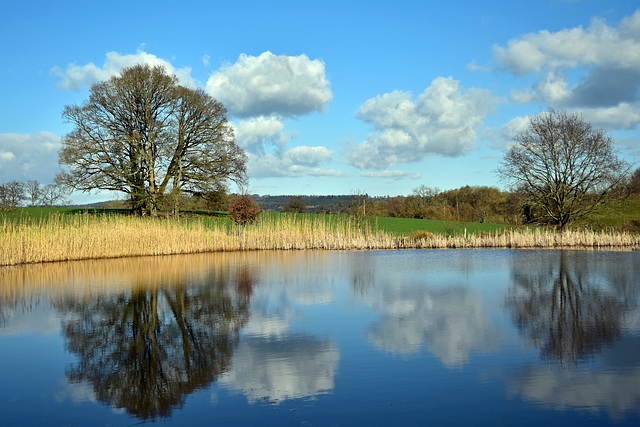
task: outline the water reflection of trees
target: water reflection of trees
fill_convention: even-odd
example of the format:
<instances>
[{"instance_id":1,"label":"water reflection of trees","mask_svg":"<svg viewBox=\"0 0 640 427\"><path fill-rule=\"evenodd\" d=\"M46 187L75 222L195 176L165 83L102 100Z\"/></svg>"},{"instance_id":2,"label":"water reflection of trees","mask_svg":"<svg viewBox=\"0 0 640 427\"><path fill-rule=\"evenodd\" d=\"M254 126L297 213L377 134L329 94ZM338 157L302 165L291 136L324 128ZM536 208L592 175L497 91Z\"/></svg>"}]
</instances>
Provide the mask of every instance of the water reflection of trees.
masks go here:
<instances>
[{"instance_id":1,"label":"water reflection of trees","mask_svg":"<svg viewBox=\"0 0 640 427\"><path fill-rule=\"evenodd\" d=\"M62 324L67 350L77 355L79 361L66 370L70 381L78 382L87 381L92 384L98 400L116 407L125 409L131 414L144 419L170 415L173 408L182 406L186 395L215 381L230 365L233 349L240 328L248 318L247 300L235 300L228 292L226 282L220 281L208 285L194 286L179 285L150 287L134 286L130 292L99 296L85 300L67 298L58 302L58 310L72 316Z\"/></svg>"},{"instance_id":2,"label":"water reflection of trees","mask_svg":"<svg viewBox=\"0 0 640 427\"><path fill-rule=\"evenodd\" d=\"M562 364L575 363L600 351L603 346L612 342L618 338L625 313L634 306L633 276L620 276L620 272L631 267L623 264L612 267L610 263L598 262L593 253L569 252L551 252L543 251L535 255L530 253L525 256L516 256L512 272L514 282L507 303L517 327L539 349L543 357Z\"/></svg>"}]
</instances>

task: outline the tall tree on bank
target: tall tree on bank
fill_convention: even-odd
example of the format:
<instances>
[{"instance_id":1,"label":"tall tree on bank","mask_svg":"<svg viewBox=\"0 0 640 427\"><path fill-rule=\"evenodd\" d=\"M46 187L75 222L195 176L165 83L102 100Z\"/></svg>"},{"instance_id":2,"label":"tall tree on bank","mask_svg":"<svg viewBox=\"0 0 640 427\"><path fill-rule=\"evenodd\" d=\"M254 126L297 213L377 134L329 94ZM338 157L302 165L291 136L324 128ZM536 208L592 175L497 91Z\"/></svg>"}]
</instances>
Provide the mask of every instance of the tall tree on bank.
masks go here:
<instances>
[{"instance_id":1,"label":"tall tree on bank","mask_svg":"<svg viewBox=\"0 0 640 427\"><path fill-rule=\"evenodd\" d=\"M550 222L562 229L571 222L582 217L603 201L612 188L623 182L631 166L617 157L612 139L602 130L596 130L578 114L569 114L552 110L531 117L529 127L515 137L515 143L506 154L498 171L504 180L523 192L526 197L526 202L540 213L540 220Z\"/></svg>"},{"instance_id":2,"label":"tall tree on bank","mask_svg":"<svg viewBox=\"0 0 640 427\"><path fill-rule=\"evenodd\" d=\"M82 105L66 106L62 115L66 121L74 125L74 129L62 139L62 147L59 154L59 163L69 169L58 175L57 182L80 191L90 191L96 189L119 191L128 194L133 211L137 213L155 215L161 198L170 194L176 211L180 193L205 194L225 188L229 180L242 184L246 181L246 154L235 144L233 131L226 118L226 109L217 101L200 89L193 90L179 85L176 77L167 73L163 67L137 65L126 69L118 76L92 86L89 99Z\"/></svg>"}]
</instances>

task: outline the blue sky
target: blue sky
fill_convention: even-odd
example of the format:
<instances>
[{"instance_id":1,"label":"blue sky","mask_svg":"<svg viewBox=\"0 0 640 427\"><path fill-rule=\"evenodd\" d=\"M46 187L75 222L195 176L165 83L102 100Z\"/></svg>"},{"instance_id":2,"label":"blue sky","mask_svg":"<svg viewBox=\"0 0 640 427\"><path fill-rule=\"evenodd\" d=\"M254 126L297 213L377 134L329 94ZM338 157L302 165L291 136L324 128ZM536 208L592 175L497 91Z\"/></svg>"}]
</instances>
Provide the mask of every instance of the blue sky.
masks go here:
<instances>
[{"instance_id":1,"label":"blue sky","mask_svg":"<svg viewBox=\"0 0 640 427\"><path fill-rule=\"evenodd\" d=\"M65 105L81 103L88 98L90 85L136 63L162 64L188 86L201 87L226 106L238 140L249 156L250 193L264 194L336 194L405 195L421 184L445 190L468 185L502 186L494 172L513 134L527 124L526 116L553 108L579 112L597 128L604 128L613 137L622 156L635 164L640 152L640 4L630 0L447 1L294 1L192 2L138 1L86 2L2 1L0 16L0 182L35 179L48 184L59 170L57 155L61 137L72 130L60 117ZM106 199L104 194L74 194L76 203Z\"/></svg>"}]
</instances>

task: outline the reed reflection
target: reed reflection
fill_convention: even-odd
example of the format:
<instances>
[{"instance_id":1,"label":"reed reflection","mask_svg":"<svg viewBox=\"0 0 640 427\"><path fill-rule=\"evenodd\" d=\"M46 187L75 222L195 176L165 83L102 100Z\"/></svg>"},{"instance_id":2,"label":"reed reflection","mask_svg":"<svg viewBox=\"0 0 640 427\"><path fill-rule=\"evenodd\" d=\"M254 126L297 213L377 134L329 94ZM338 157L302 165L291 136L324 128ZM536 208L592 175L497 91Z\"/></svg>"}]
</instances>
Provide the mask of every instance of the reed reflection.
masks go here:
<instances>
[{"instance_id":1,"label":"reed reflection","mask_svg":"<svg viewBox=\"0 0 640 427\"><path fill-rule=\"evenodd\" d=\"M526 256L515 256L512 269L513 283L507 305L518 328L540 352L543 358L562 364L574 364L599 352L606 345L618 339L625 314L636 305L634 294L638 294L632 277L619 275L633 266L621 264L605 267L595 263L593 256L586 258L586 253L561 251L557 252L542 251L536 254L529 251Z\"/></svg>"}]
</instances>

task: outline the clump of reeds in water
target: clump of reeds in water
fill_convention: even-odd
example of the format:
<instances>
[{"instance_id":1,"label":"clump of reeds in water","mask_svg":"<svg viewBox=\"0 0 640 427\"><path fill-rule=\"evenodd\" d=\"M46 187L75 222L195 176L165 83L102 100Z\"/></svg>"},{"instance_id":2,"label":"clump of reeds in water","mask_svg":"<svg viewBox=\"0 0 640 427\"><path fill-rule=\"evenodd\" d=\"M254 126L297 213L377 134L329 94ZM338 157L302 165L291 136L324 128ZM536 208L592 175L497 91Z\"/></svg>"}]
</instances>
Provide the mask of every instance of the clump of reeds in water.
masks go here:
<instances>
[{"instance_id":1,"label":"clump of reeds in water","mask_svg":"<svg viewBox=\"0 0 640 427\"><path fill-rule=\"evenodd\" d=\"M631 249L640 247L640 235L614 231L568 230L557 232L553 230L539 229L527 229L521 230L511 229L490 233L470 234L466 236L452 236L436 235L429 233L423 236L419 233L413 233L413 238L416 248L572 248L593 249L626 248Z\"/></svg>"},{"instance_id":2,"label":"clump of reeds in water","mask_svg":"<svg viewBox=\"0 0 640 427\"><path fill-rule=\"evenodd\" d=\"M113 215L84 215L54 216L37 220L20 219L12 221L5 219L0 222L0 265L9 265L55 261L153 255L183 254L219 251L258 250L287 250L320 249L348 250L424 248L558 248L562 247L581 248L630 248L640 246L640 236L627 233L580 231L557 232L540 230L528 231L508 231L449 237L425 232L407 236L399 236L389 232L379 231L369 224L349 217L299 216L265 217L256 224L245 226L232 225L222 221L207 223L196 219L144 218Z\"/></svg>"}]
</instances>

